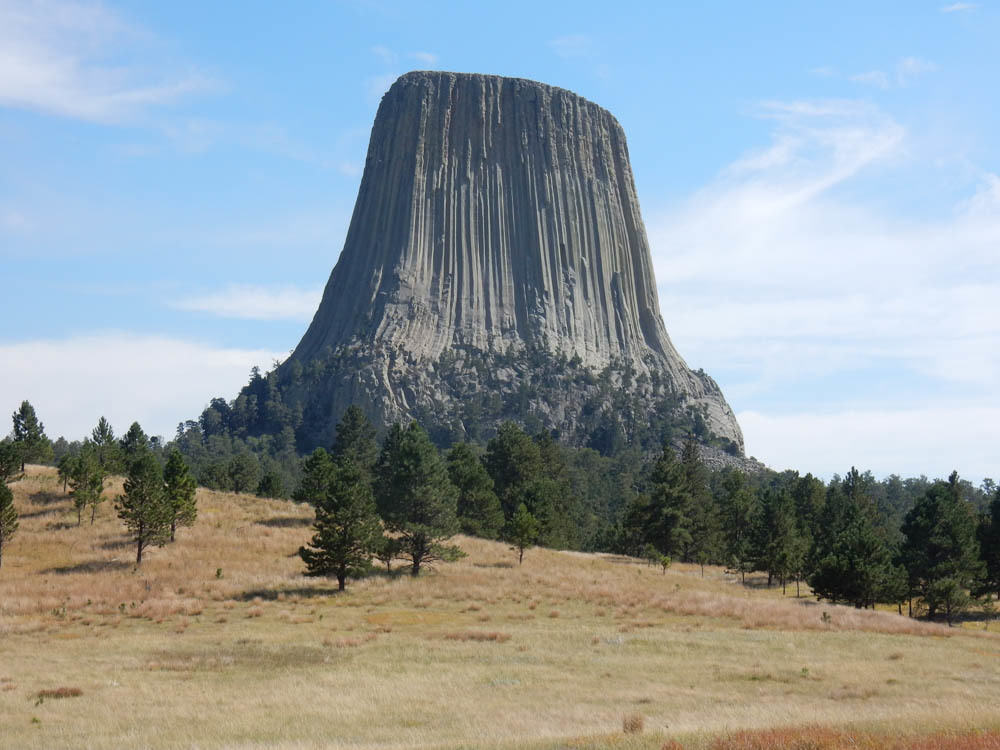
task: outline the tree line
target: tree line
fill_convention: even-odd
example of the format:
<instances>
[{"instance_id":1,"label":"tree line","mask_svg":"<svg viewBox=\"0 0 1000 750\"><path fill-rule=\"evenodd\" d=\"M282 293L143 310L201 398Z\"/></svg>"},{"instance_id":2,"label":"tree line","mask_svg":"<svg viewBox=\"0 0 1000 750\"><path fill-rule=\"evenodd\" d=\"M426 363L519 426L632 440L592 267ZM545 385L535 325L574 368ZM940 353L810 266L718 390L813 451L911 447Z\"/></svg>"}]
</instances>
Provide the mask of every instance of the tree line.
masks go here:
<instances>
[{"instance_id":1,"label":"tree line","mask_svg":"<svg viewBox=\"0 0 1000 750\"><path fill-rule=\"evenodd\" d=\"M158 440L149 438L136 421L121 438L116 438L109 422L102 416L89 437L59 455L56 468L64 490L72 497L78 525L82 524L83 515L89 508L92 525L99 506L108 499L105 495L106 481L112 475L124 475L123 493L114 498L114 508L136 547L136 565L141 564L144 549L175 541L177 527L191 526L196 518L196 481L179 451L174 447L167 451L163 450ZM30 403L25 400L13 415L14 426L11 437L0 442L0 558L2 565L2 551L18 529L18 517L8 482L24 472L24 463L54 461L56 451Z\"/></svg>"},{"instance_id":2,"label":"tree line","mask_svg":"<svg viewBox=\"0 0 1000 750\"><path fill-rule=\"evenodd\" d=\"M415 575L427 564L461 554L446 541L457 532L509 542L520 558L530 545L626 553L664 565L671 560L724 565L742 576L755 571L767 573L769 585L806 582L816 596L865 608L886 602L912 613L953 619L979 597L986 605L1000 595L1000 489L989 478L977 489L954 473L945 481L891 476L881 481L854 469L825 483L809 474L765 472L751 476L736 470L709 471L700 460L698 442L690 436L678 450L668 444L649 462L640 451L626 447L614 455L560 445L548 431L530 435L514 422L502 423L486 445L460 442L440 452L419 424L392 426L381 440L359 407L350 407L336 426L332 444L296 461L293 498L316 508L315 538L300 553L310 573L335 576L340 583L378 561L390 569L394 560L406 560ZM179 439L167 444L146 437L137 423L119 440L103 417L86 440L66 447L51 443L27 401L15 415L13 436L0 443L0 470L7 479L27 460L55 460L74 501L78 523L102 501L104 480L110 473L127 473L126 497L143 497L144 487L155 486L159 500L139 503L153 507L170 494L174 506L161 514L170 520L170 535L187 520L176 487L182 483L193 499L194 478ZM158 522L134 521L132 528L140 560L143 546L167 538Z\"/></svg>"}]
</instances>

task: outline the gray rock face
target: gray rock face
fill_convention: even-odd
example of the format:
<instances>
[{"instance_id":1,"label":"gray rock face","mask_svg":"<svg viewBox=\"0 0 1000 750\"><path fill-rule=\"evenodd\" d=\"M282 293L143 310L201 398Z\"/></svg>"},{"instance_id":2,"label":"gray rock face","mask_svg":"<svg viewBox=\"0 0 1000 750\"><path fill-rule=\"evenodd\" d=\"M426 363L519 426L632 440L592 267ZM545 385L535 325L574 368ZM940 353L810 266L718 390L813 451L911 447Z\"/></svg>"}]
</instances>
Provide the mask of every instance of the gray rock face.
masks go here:
<instances>
[{"instance_id":1,"label":"gray rock face","mask_svg":"<svg viewBox=\"0 0 1000 750\"><path fill-rule=\"evenodd\" d=\"M286 366L339 357L335 375L325 388L328 413L333 414L355 401L383 422L413 416L418 407L447 414L456 389L441 387L438 363L447 359L455 378L475 381L474 361L487 364L495 380L503 358L527 349L574 361L573 366L598 373L610 367L626 371L613 385L655 395L651 380L703 418L710 432L743 450L742 435L733 413L712 378L689 369L671 343L660 315L648 242L639 209L624 132L610 112L568 91L523 79L441 72L411 72L397 80L383 98L374 123L363 178L344 248L329 280L315 318ZM543 424L566 431L574 429L579 397L568 387L564 403L537 404ZM519 379L516 366L508 379Z\"/></svg>"}]
</instances>

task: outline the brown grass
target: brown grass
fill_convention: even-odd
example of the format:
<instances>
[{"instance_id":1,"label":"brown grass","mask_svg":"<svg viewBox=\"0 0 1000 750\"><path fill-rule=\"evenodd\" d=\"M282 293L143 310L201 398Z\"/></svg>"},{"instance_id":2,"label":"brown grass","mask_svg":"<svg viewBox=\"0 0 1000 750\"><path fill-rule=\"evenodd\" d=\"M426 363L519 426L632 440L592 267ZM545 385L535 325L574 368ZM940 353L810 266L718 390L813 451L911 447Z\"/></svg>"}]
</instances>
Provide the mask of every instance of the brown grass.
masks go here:
<instances>
[{"instance_id":1,"label":"brown grass","mask_svg":"<svg viewBox=\"0 0 1000 750\"><path fill-rule=\"evenodd\" d=\"M1000 732L938 733L923 737L894 737L868 732L854 732L838 730L830 727L807 727L803 728L783 728L738 732L718 739L711 743L710 750L970 750L1000 750Z\"/></svg>"},{"instance_id":2,"label":"brown grass","mask_svg":"<svg viewBox=\"0 0 1000 750\"><path fill-rule=\"evenodd\" d=\"M83 692L80 688L74 687L60 687L53 689L44 689L37 692L34 696L40 701L47 699L61 699L81 696Z\"/></svg>"},{"instance_id":3,"label":"brown grass","mask_svg":"<svg viewBox=\"0 0 1000 750\"><path fill-rule=\"evenodd\" d=\"M468 538L456 540L469 556L454 564L439 564L419 577L374 575L337 592L335 582L305 577L296 551L309 537L310 510L297 504L198 490L199 520L170 546L149 550L140 569L109 502L100 507L96 524L78 526L52 470L32 468L27 478L12 485L22 524L0 568L0 745L20 748L115 747L290 748L350 747L636 748L680 747L707 750L724 733L727 742L765 732L806 732L774 728L820 724L828 734L957 741L976 729L1000 729L1000 637L914 621L890 613L831 606L760 587L744 588L722 570L675 564L664 574L627 558L536 549L521 567L503 544ZM59 685L78 685L86 700L34 703L40 692ZM642 706L643 732L625 734L623 719Z\"/></svg>"},{"instance_id":4,"label":"brown grass","mask_svg":"<svg viewBox=\"0 0 1000 750\"><path fill-rule=\"evenodd\" d=\"M642 714L636 713L625 714L623 718L622 725L623 732L627 734L639 734L643 732L644 726L644 718Z\"/></svg>"}]
</instances>

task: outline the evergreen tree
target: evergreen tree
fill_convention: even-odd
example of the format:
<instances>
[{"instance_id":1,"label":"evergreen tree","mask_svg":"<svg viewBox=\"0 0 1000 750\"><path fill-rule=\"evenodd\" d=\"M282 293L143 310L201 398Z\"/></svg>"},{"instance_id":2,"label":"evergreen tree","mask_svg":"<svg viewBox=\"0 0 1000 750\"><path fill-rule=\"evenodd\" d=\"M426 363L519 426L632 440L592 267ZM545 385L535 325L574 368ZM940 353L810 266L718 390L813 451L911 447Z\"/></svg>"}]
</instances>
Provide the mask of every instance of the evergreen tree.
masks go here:
<instances>
[{"instance_id":1,"label":"evergreen tree","mask_svg":"<svg viewBox=\"0 0 1000 750\"><path fill-rule=\"evenodd\" d=\"M759 506L755 538L755 548L758 569L767 572L769 587L775 577L781 582L783 594L788 577L798 572L800 566L801 544L796 523L794 502L789 492L781 487L767 489L763 492Z\"/></svg>"},{"instance_id":2,"label":"evergreen tree","mask_svg":"<svg viewBox=\"0 0 1000 750\"><path fill-rule=\"evenodd\" d=\"M282 498L286 497L285 485L281 473L275 470L269 470L263 474L256 490L257 497L274 498Z\"/></svg>"},{"instance_id":3,"label":"evergreen tree","mask_svg":"<svg viewBox=\"0 0 1000 750\"><path fill-rule=\"evenodd\" d=\"M542 476L542 460L538 444L529 437L519 426L512 422L505 422L498 427L497 433L487 444L484 464L494 484L494 490L500 501L504 516L508 520L512 517L520 503L525 502L527 487Z\"/></svg>"},{"instance_id":4,"label":"evergreen tree","mask_svg":"<svg viewBox=\"0 0 1000 750\"><path fill-rule=\"evenodd\" d=\"M388 446L389 456L385 445L379 462L385 466L386 475L377 484L379 495L377 502L387 530L398 538L401 548L401 555L412 562L412 576L418 576L422 564L441 559L452 559L461 552L455 547L447 547L443 543L458 531L456 514L457 494L448 477L447 469L427 434L415 421L402 434L398 444Z\"/></svg>"},{"instance_id":5,"label":"evergreen tree","mask_svg":"<svg viewBox=\"0 0 1000 750\"><path fill-rule=\"evenodd\" d=\"M22 463L20 445L9 438L4 438L0 443L0 482L6 483L21 470Z\"/></svg>"},{"instance_id":6,"label":"evergreen tree","mask_svg":"<svg viewBox=\"0 0 1000 750\"><path fill-rule=\"evenodd\" d=\"M80 452L72 464L72 472L69 478L70 492L74 502L74 507L78 514L78 526L82 520L82 513L87 507L91 507L91 525L96 517L96 508L104 501L103 488L105 474L99 462L95 445L86 439Z\"/></svg>"},{"instance_id":7,"label":"evergreen tree","mask_svg":"<svg viewBox=\"0 0 1000 750\"><path fill-rule=\"evenodd\" d=\"M26 462L43 461L47 460L52 454L51 444L44 432L44 425L38 420L34 407L26 400L21 403L19 410L12 414L13 426L13 440L18 446L20 452L21 472L24 472Z\"/></svg>"},{"instance_id":8,"label":"evergreen tree","mask_svg":"<svg viewBox=\"0 0 1000 750\"><path fill-rule=\"evenodd\" d=\"M344 413L336 428L336 436L330 454L335 460L350 459L365 476L365 480L370 483L372 470L378 457L378 448L375 428L360 407L352 404Z\"/></svg>"},{"instance_id":9,"label":"evergreen tree","mask_svg":"<svg viewBox=\"0 0 1000 750\"><path fill-rule=\"evenodd\" d=\"M383 441L378 458L376 462L373 486L378 513L381 517L385 519L386 507L382 504L392 497L393 491L392 485L394 468L399 462L400 454L406 431L399 423L394 423L389 429Z\"/></svg>"},{"instance_id":10,"label":"evergreen tree","mask_svg":"<svg viewBox=\"0 0 1000 750\"><path fill-rule=\"evenodd\" d=\"M677 461L673 449L666 443L653 468L650 478L649 506L651 513L649 528L654 536L653 543L662 553L681 558L684 562L690 562L695 547L692 532L692 498L684 465Z\"/></svg>"},{"instance_id":11,"label":"evergreen tree","mask_svg":"<svg viewBox=\"0 0 1000 750\"><path fill-rule=\"evenodd\" d=\"M336 576L339 590L344 590L347 576L359 575L367 570L382 538L382 533L370 485L363 471L349 458L341 458L334 463L321 501L315 505L316 518L313 527L315 531L309 546L300 548L299 554L306 564L308 576Z\"/></svg>"},{"instance_id":12,"label":"evergreen tree","mask_svg":"<svg viewBox=\"0 0 1000 750\"><path fill-rule=\"evenodd\" d=\"M539 530L537 521L524 504L520 503L506 530L506 539L511 545L511 549L517 551L519 566L523 561L524 550L532 545L538 537Z\"/></svg>"},{"instance_id":13,"label":"evergreen tree","mask_svg":"<svg viewBox=\"0 0 1000 750\"><path fill-rule=\"evenodd\" d=\"M971 506L962 497L958 473L953 471L948 481L935 483L906 515L902 530L905 537L902 550L902 557L912 583L928 608L928 616L932 617L942 610L950 624L955 615L968 605L967 591L981 578L983 565L979 557L979 546L976 537L976 525Z\"/></svg>"},{"instance_id":14,"label":"evergreen tree","mask_svg":"<svg viewBox=\"0 0 1000 750\"><path fill-rule=\"evenodd\" d=\"M500 502L493 490L493 481L471 446L467 443L457 443L447 455L447 466L450 480L457 490L457 514L462 532L467 534L495 540L503 527L504 518Z\"/></svg>"},{"instance_id":15,"label":"evergreen tree","mask_svg":"<svg viewBox=\"0 0 1000 750\"><path fill-rule=\"evenodd\" d=\"M141 427L138 422L133 422L127 431L118 442L121 459L124 464L125 471L129 471L131 463L137 459L144 456L144 453L150 448L150 442L148 437Z\"/></svg>"},{"instance_id":16,"label":"evergreen tree","mask_svg":"<svg viewBox=\"0 0 1000 750\"><path fill-rule=\"evenodd\" d=\"M121 449L115 437L113 429L106 418L102 416L90 435L96 449L98 462L106 474L113 474L122 470L122 462ZM138 427L137 422L134 426Z\"/></svg>"},{"instance_id":17,"label":"evergreen tree","mask_svg":"<svg viewBox=\"0 0 1000 750\"><path fill-rule=\"evenodd\" d=\"M745 573L752 569L754 521L757 507L756 496L743 473L735 470L727 471L722 483L722 491L720 501L720 511L723 534L723 548L725 559L730 567L740 572L742 582L745 582Z\"/></svg>"},{"instance_id":18,"label":"evergreen tree","mask_svg":"<svg viewBox=\"0 0 1000 750\"><path fill-rule=\"evenodd\" d=\"M293 494L293 499L298 502L303 502L317 507L325 501L334 477L335 467L334 461L323 448L316 448L311 455L303 461L302 478L299 485Z\"/></svg>"},{"instance_id":19,"label":"evergreen tree","mask_svg":"<svg viewBox=\"0 0 1000 750\"><path fill-rule=\"evenodd\" d=\"M227 465L226 472L228 479L228 485L231 490L238 493L243 493L255 491L258 485L260 477L260 470L259 459L253 454L245 451L232 456Z\"/></svg>"},{"instance_id":20,"label":"evergreen tree","mask_svg":"<svg viewBox=\"0 0 1000 750\"><path fill-rule=\"evenodd\" d=\"M690 520L691 548L690 554L693 560L701 565L701 574L704 575L704 564L718 560L721 553L722 538L719 520L719 511L709 487L708 471L701 462L698 442L690 435L684 445L681 459L690 500L689 516Z\"/></svg>"},{"instance_id":21,"label":"evergreen tree","mask_svg":"<svg viewBox=\"0 0 1000 750\"><path fill-rule=\"evenodd\" d=\"M197 516L196 495L196 482L183 458L175 447L171 452L163 471L164 490L170 516L170 533L169 538L171 542L175 540L176 527L181 526L193 526Z\"/></svg>"},{"instance_id":22,"label":"evergreen tree","mask_svg":"<svg viewBox=\"0 0 1000 750\"><path fill-rule=\"evenodd\" d=\"M115 506L120 519L124 522L137 547L136 564L141 566L143 551L150 546L163 546L169 539L172 510L164 490L162 468L151 450L145 449L132 454L123 494L118 496Z\"/></svg>"},{"instance_id":23,"label":"evergreen tree","mask_svg":"<svg viewBox=\"0 0 1000 750\"><path fill-rule=\"evenodd\" d=\"M979 593L984 594L988 597L994 594L1000 599L1000 489L997 489L986 513L982 515L978 527L977 534L980 546L983 574L977 588Z\"/></svg>"},{"instance_id":24,"label":"evergreen tree","mask_svg":"<svg viewBox=\"0 0 1000 750\"><path fill-rule=\"evenodd\" d=\"M63 483L63 492L66 493L69 480L73 473L77 457L69 453L65 453L59 460L57 466L57 473L59 478Z\"/></svg>"},{"instance_id":25,"label":"evergreen tree","mask_svg":"<svg viewBox=\"0 0 1000 750\"><path fill-rule=\"evenodd\" d=\"M4 483L0 481L0 566L2 566L2 556L3 552L13 538L18 528L18 515L13 500L13 494L10 488Z\"/></svg>"},{"instance_id":26,"label":"evergreen tree","mask_svg":"<svg viewBox=\"0 0 1000 750\"><path fill-rule=\"evenodd\" d=\"M865 494L860 474L853 467L841 485L832 482L823 513L821 527L824 531L815 541L811 556L814 562L808 582L817 596L835 602L848 602L859 608L873 606L876 601L882 601L893 572L891 551L876 529L874 521L875 509L871 498Z\"/></svg>"}]
</instances>

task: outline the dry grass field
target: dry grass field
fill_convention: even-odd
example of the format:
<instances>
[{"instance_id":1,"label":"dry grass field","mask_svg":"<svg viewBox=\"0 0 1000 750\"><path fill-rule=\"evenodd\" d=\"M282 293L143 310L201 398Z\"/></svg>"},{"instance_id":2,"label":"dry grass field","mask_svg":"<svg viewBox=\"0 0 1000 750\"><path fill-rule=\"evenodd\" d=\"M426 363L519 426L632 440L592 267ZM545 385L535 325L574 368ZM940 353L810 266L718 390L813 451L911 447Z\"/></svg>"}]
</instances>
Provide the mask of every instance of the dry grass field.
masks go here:
<instances>
[{"instance_id":1,"label":"dry grass field","mask_svg":"<svg viewBox=\"0 0 1000 750\"><path fill-rule=\"evenodd\" d=\"M522 567L504 545L461 537L466 559L438 566L418 579L374 575L337 594L332 583L304 577L296 550L310 536L311 509L290 503L200 490L198 524L179 531L176 544L150 550L139 570L109 501L80 527L53 470L34 468L13 487L22 524L0 567L0 747L7 748L271 748L367 747L694 748L716 749L881 747L966 750L1000 747L1000 640L991 633L915 622L886 612L856 611L736 583L720 569L676 565L664 574L639 562L608 556L529 549Z\"/></svg>"}]
</instances>

